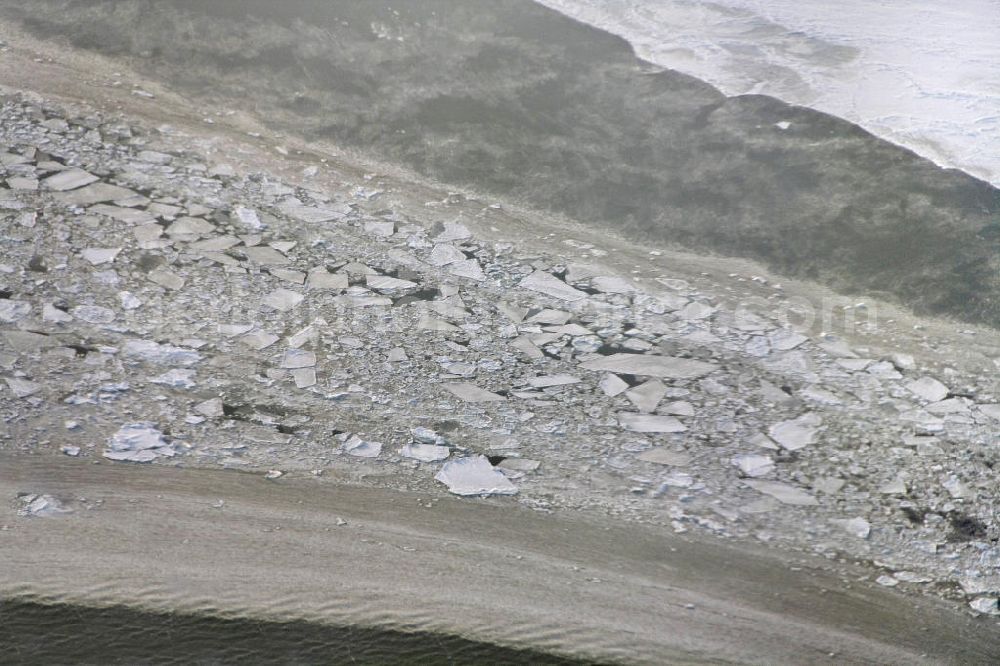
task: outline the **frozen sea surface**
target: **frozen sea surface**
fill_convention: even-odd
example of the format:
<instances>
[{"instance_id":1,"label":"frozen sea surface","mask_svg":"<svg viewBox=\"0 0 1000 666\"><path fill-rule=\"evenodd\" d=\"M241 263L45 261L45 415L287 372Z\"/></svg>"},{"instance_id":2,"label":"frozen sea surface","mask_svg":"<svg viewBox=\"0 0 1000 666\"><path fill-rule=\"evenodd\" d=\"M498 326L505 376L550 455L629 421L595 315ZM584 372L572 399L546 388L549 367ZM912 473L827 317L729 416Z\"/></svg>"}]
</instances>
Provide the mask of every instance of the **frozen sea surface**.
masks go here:
<instances>
[{"instance_id":1,"label":"frozen sea surface","mask_svg":"<svg viewBox=\"0 0 1000 666\"><path fill-rule=\"evenodd\" d=\"M591 0L537 0L544 5L627 39L645 60L706 80L729 95L760 93L836 115L857 123L878 136L909 148L943 166L956 167L1000 186L1000 3L995 0L837 0Z\"/></svg>"}]
</instances>

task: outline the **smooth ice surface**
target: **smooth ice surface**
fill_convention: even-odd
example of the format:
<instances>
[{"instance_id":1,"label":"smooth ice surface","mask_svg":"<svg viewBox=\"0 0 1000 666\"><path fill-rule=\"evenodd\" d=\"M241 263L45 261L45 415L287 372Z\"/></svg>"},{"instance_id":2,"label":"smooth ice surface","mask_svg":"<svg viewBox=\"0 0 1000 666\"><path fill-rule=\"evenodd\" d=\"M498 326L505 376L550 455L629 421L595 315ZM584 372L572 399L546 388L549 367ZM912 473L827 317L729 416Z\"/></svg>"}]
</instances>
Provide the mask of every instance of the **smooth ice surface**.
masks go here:
<instances>
[{"instance_id":1,"label":"smooth ice surface","mask_svg":"<svg viewBox=\"0 0 1000 666\"><path fill-rule=\"evenodd\" d=\"M1000 70L1000 4L993 0L955 0L946 3L930 0L690 0L537 0L542 4L627 39L645 60L706 80L728 95L765 94L840 116L942 165L957 167L1000 186Z\"/></svg>"},{"instance_id":2,"label":"smooth ice surface","mask_svg":"<svg viewBox=\"0 0 1000 666\"><path fill-rule=\"evenodd\" d=\"M512 495L517 493L517 488L500 472L491 465L486 457L480 456L456 459L445 464L439 473L435 476L435 480L447 485L450 492L459 495L467 496L474 495Z\"/></svg>"}]
</instances>

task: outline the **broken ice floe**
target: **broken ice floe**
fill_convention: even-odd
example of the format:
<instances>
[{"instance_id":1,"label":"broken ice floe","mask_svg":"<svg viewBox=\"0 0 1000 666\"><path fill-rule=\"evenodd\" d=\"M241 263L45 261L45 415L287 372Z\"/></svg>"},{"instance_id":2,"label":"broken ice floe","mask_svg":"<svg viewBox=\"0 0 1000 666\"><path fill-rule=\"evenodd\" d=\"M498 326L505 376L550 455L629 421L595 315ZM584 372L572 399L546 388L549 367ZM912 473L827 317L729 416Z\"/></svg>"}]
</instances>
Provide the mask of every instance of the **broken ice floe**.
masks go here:
<instances>
[{"instance_id":1,"label":"broken ice floe","mask_svg":"<svg viewBox=\"0 0 1000 666\"><path fill-rule=\"evenodd\" d=\"M446 463L434 478L438 481L448 486L449 491L454 494L463 496L486 495L512 495L517 493L517 489L504 474L493 467L485 456L480 455L452 460Z\"/></svg>"},{"instance_id":2,"label":"broken ice floe","mask_svg":"<svg viewBox=\"0 0 1000 666\"><path fill-rule=\"evenodd\" d=\"M150 462L159 457L173 457L176 453L171 445L164 440L161 432L157 430L153 424L145 422L123 425L109 440L108 446L103 453L104 457L115 461Z\"/></svg>"}]
</instances>

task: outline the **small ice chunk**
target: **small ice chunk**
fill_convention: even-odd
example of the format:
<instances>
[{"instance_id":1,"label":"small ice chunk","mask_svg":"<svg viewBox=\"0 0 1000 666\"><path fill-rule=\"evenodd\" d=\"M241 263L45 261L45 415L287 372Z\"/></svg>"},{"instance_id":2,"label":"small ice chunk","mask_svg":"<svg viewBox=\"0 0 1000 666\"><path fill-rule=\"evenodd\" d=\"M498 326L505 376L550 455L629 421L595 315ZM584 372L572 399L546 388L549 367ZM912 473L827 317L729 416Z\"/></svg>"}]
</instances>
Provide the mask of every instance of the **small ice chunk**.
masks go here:
<instances>
[{"instance_id":1,"label":"small ice chunk","mask_svg":"<svg viewBox=\"0 0 1000 666\"><path fill-rule=\"evenodd\" d=\"M454 241L469 239L473 235L466 226L460 223L452 222L447 222L443 224L444 229L434 240L440 243L446 243Z\"/></svg>"},{"instance_id":2,"label":"small ice chunk","mask_svg":"<svg viewBox=\"0 0 1000 666\"><path fill-rule=\"evenodd\" d=\"M119 299L123 309L130 311L141 307L142 301L129 291L119 292Z\"/></svg>"},{"instance_id":3,"label":"small ice chunk","mask_svg":"<svg viewBox=\"0 0 1000 666\"><path fill-rule=\"evenodd\" d=\"M866 519L859 517L858 517L847 520L839 521L845 530L850 534L860 539L868 539L871 529L870 523Z\"/></svg>"},{"instance_id":4,"label":"small ice chunk","mask_svg":"<svg viewBox=\"0 0 1000 666\"><path fill-rule=\"evenodd\" d=\"M172 456L176 453L163 438L162 433L156 429L152 423L144 422L123 425L109 440L108 446L103 453L104 457L114 460L136 462L150 462L160 456Z\"/></svg>"},{"instance_id":5,"label":"small ice chunk","mask_svg":"<svg viewBox=\"0 0 1000 666\"><path fill-rule=\"evenodd\" d=\"M582 363L580 367L590 370L671 379L695 379L708 374L717 369L718 365L695 360L676 357L628 353L618 353Z\"/></svg>"},{"instance_id":6,"label":"small ice chunk","mask_svg":"<svg viewBox=\"0 0 1000 666\"><path fill-rule=\"evenodd\" d=\"M265 266L278 266L290 263L290 260L283 254L275 248L266 246L255 246L241 248L242 253L252 262Z\"/></svg>"},{"instance_id":7,"label":"small ice chunk","mask_svg":"<svg viewBox=\"0 0 1000 666\"><path fill-rule=\"evenodd\" d=\"M599 388L609 397L614 397L629 389L629 384L616 375L608 372L599 383Z\"/></svg>"},{"instance_id":8,"label":"small ice chunk","mask_svg":"<svg viewBox=\"0 0 1000 666\"><path fill-rule=\"evenodd\" d=\"M497 467L505 472L510 472L522 475L527 472L531 472L537 470L541 465L541 461L526 458L513 457L506 458L499 463Z\"/></svg>"},{"instance_id":9,"label":"small ice chunk","mask_svg":"<svg viewBox=\"0 0 1000 666\"><path fill-rule=\"evenodd\" d=\"M631 413L620 413L618 417L620 425L627 430L634 432L647 433L679 433L684 432L688 429L676 418L671 416Z\"/></svg>"},{"instance_id":10,"label":"small ice chunk","mask_svg":"<svg viewBox=\"0 0 1000 666\"><path fill-rule=\"evenodd\" d=\"M260 230L262 226L261 220L255 210L241 206L237 206L234 210L237 219L243 227L249 230L254 231Z\"/></svg>"},{"instance_id":11,"label":"small ice chunk","mask_svg":"<svg viewBox=\"0 0 1000 666\"><path fill-rule=\"evenodd\" d=\"M905 388L915 395L930 403L938 402L945 399L949 393L949 389L941 382L929 376L925 376L905 384Z\"/></svg>"},{"instance_id":12,"label":"small ice chunk","mask_svg":"<svg viewBox=\"0 0 1000 666\"><path fill-rule=\"evenodd\" d=\"M417 283L409 280L405 280L383 275L368 275L366 278L367 287L373 290L384 291L391 291L401 289L409 289L417 286Z\"/></svg>"},{"instance_id":13,"label":"small ice chunk","mask_svg":"<svg viewBox=\"0 0 1000 666\"><path fill-rule=\"evenodd\" d=\"M905 495L907 492L907 487L904 479L898 477L886 483L879 487L878 492L884 494L890 494Z\"/></svg>"},{"instance_id":14,"label":"small ice chunk","mask_svg":"<svg viewBox=\"0 0 1000 666\"><path fill-rule=\"evenodd\" d=\"M617 294L629 294L637 291L635 285L627 279L614 276L598 276L592 279L593 288L602 293Z\"/></svg>"},{"instance_id":15,"label":"small ice chunk","mask_svg":"<svg viewBox=\"0 0 1000 666\"><path fill-rule=\"evenodd\" d=\"M789 351L796 348L809 339L805 336L786 329L782 329L771 334L769 337L772 349L779 351Z\"/></svg>"},{"instance_id":16,"label":"small ice chunk","mask_svg":"<svg viewBox=\"0 0 1000 666\"><path fill-rule=\"evenodd\" d=\"M163 345L147 340L128 340L123 347L123 353L126 357L139 359L152 363L171 366L189 367L196 364L202 360L201 354L189 349L167 345Z\"/></svg>"},{"instance_id":17,"label":"small ice chunk","mask_svg":"<svg viewBox=\"0 0 1000 666\"><path fill-rule=\"evenodd\" d=\"M690 402L684 401L675 401L663 406L659 411L662 413L678 416L690 417L695 415L695 408Z\"/></svg>"},{"instance_id":18,"label":"small ice chunk","mask_svg":"<svg viewBox=\"0 0 1000 666\"><path fill-rule=\"evenodd\" d=\"M587 294L572 287L548 272L537 270L519 282L521 287L527 289L539 292L558 299L569 301L578 301L588 298Z\"/></svg>"},{"instance_id":19,"label":"small ice chunk","mask_svg":"<svg viewBox=\"0 0 1000 666\"><path fill-rule=\"evenodd\" d=\"M46 188L56 191L67 191L76 189L95 182L100 179L97 177L81 169L75 168L71 168L60 172L45 179L43 182Z\"/></svg>"},{"instance_id":20,"label":"small ice chunk","mask_svg":"<svg viewBox=\"0 0 1000 666\"><path fill-rule=\"evenodd\" d=\"M367 458L375 458L380 454L382 447L382 443L366 441L356 435L352 435L342 446L342 450L346 453L353 456Z\"/></svg>"},{"instance_id":21,"label":"small ice chunk","mask_svg":"<svg viewBox=\"0 0 1000 666\"><path fill-rule=\"evenodd\" d=\"M68 513L72 511L64 506L63 503L53 496L45 494L27 494L19 497L22 505L17 514L23 517L48 517L64 513Z\"/></svg>"},{"instance_id":22,"label":"small ice chunk","mask_svg":"<svg viewBox=\"0 0 1000 666\"><path fill-rule=\"evenodd\" d=\"M400 452L403 457L414 459L424 462L435 462L447 459L450 454L450 450L447 446L419 443L410 443L403 446Z\"/></svg>"},{"instance_id":23,"label":"small ice chunk","mask_svg":"<svg viewBox=\"0 0 1000 666\"><path fill-rule=\"evenodd\" d=\"M448 244L437 244L432 248L426 262L434 266L440 267L459 262L465 261L467 258L465 254L455 246Z\"/></svg>"},{"instance_id":24,"label":"small ice chunk","mask_svg":"<svg viewBox=\"0 0 1000 666\"><path fill-rule=\"evenodd\" d=\"M180 389L190 389L196 386L194 379L196 371L192 369L182 369L174 368L160 375L150 379L151 383L158 384Z\"/></svg>"},{"instance_id":25,"label":"small ice chunk","mask_svg":"<svg viewBox=\"0 0 1000 666\"><path fill-rule=\"evenodd\" d=\"M465 402L479 402L502 401L507 400L502 396L494 393L470 383L455 383L446 385L443 387Z\"/></svg>"},{"instance_id":26,"label":"small ice chunk","mask_svg":"<svg viewBox=\"0 0 1000 666\"><path fill-rule=\"evenodd\" d=\"M929 576L924 575L911 571L900 571L895 573L894 572L894 577L901 581L910 583L921 584L933 582L933 579Z\"/></svg>"},{"instance_id":27,"label":"small ice chunk","mask_svg":"<svg viewBox=\"0 0 1000 666\"><path fill-rule=\"evenodd\" d=\"M556 375L547 375L530 378L528 382L533 388L544 388L558 386L571 385L580 383L580 379L574 376L566 374L560 374Z\"/></svg>"},{"instance_id":28,"label":"small ice chunk","mask_svg":"<svg viewBox=\"0 0 1000 666\"><path fill-rule=\"evenodd\" d=\"M63 310L56 308L53 304L46 303L43 307L42 317L44 321L56 323L65 323L73 321L73 316Z\"/></svg>"},{"instance_id":29,"label":"small ice chunk","mask_svg":"<svg viewBox=\"0 0 1000 666\"><path fill-rule=\"evenodd\" d=\"M657 464L682 467L690 464L691 460L690 456L684 453L675 451L662 447L656 447L640 453L637 458L643 461Z\"/></svg>"},{"instance_id":30,"label":"small ice chunk","mask_svg":"<svg viewBox=\"0 0 1000 666\"><path fill-rule=\"evenodd\" d=\"M297 349L288 349L284 354L280 367L287 369L294 369L315 367L317 360L314 352Z\"/></svg>"},{"instance_id":31,"label":"small ice chunk","mask_svg":"<svg viewBox=\"0 0 1000 666\"><path fill-rule=\"evenodd\" d=\"M349 275L338 273L332 273L323 266L319 266L309 271L307 278L307 287L310 289L329 289L336 290L347 289L349 285Z\"/></svg>"},{"instance_id":32,"label":"small ice chunk","mask_svg":"<svg viewBox=\"0 0 1000 666\"><path fill-rule=\"evenodd\" d=\"M626 396L640 412L647 413L653 412L666 394L668 388L660 381L655 379L646 382L626 392Z\"/></svg>"},{"instance_id":33,"label":"small ice chunk","mask_svg":"<svg viewBox=\"0 0 1000 666\"><path fill-rule=\"evenodd\" d=\"M756 480L743 480L744 484L763 494L770 496L785 504L800 506L813 506L819 504L813 496L798 488L787 484L776 482Z\"/></svg>"},{"instance_id":34,"label":"small ice chunk","mask_svg":"<svg viewBox=\"0 0 1000 666\"><path fill-rule=\"evenodd\" d=\"M485 456L480 455L473 457L468 457L452 460L446 463L434 478L447 486L451 493L462 496L489 495L512 495L517 493L517 489L504 474L493 467Z\"/></svg>"},{"instance_id":35,"label":"small ice chunk","mask_svg":"<svg viewBox=\"0 0 1000 666\"><path fill-rule=\"evenodd\" d=\"M150 281L167 289L174 290L179 290L184 286L185 280L173 272L163 268L159 268L149 273L147 277Z\"/></svg>"},{"instance_id":36,"label":"small ice chunk","mask_svg":"<svg viewBox=\"0 0 1000 666\"><path fill-rule=\"evenodd\" d=\"M287 215L300 221L312 224L318 224L343 219L352 210L349 204L339 204L335 206L315 207L304 205L296 200L288 200L279 205L280 209Z\"/></svg>"},{"instance_id":37,"label":"small ice chunk","mask_svg":"<svg viewBox=\"0 0 1000 666\"><path fill-rule=\"evenodd\" d=\"M475 259L469 259L462 261L453 263L449 265L447 269L449 273L458 277L462 277L476 281L482 281L486 279L486 275L483 270L479 262Z\"/></svg>"},{"instance_id":38,"label":"small ice chunk","mask_svg":"<svg viewBox=\"0 0 1000 666\"><path fill-rule=\"evenodd\" d=\"M660 492L661 492L671 487L680 488L689 488L693 486L695 481L693 476L687 473L679 472L673 472L665 477L659 486Z\"/></svg>"},{"instance_id":39,"label":"small ice chunk","mask_svg":"<svg viewBox=\"0 0 1000 666\"><path fill-rule=\"evenodd\" d=\"M952 497L958 499L968 497L970 494L969 488L955 476L951 476L943 482L942 485Z\"/></svg>"},{"instance_id":40,"label":"small ice chunk","mask_svg":"<svg viewBox=\"0 0 1000 666\"><path fill-rule=\"evenodd\" d=\"M309 388L316 385L317 379L316 370L310 367L308 368L300 368L292 370L291 374L297 388L302 389Z\"/></svg>"},{"instance_id":41,"label":"small ice chunk","mask_svg":"<svg viewBox=\"0 0 1000 666\"><path fill-rule=\"evenodd\" d=\"M801 449L813 443L818 428L823 421L817 414L809 413L792 420L781 422L771 426L768 433L773 440L786 449L792 451Z\"/></svg>"},{"instance_id":42,"label":"small ice chunk","mask_svg":"<svg viewBox=\"0 0 1000 666\"><path fill-rule=\"evenodd\" d=\"M4 379L8 387L17 398L27 398L41 391L43 387L41 384L21 378L8 377Z\"/></svg>"},{"instance_id":43,"label":"small ice chunk","mask_svg":"<svg viewBox=\"0 0 1000 666\"><path fill-rule=\"evenodd\" d=\"M224 416L224 404L222 399L217 397L218 398L213 398L200 403L193 408L195 412L207 418L218 418Z\"/></svg>"},{"instance_id":44,"label":"small ice chunk","mask_svg":"<svg viewBox=\"0 0 1000 666\"><path fill-rule=\"evenodd\" d=\"M33 191L38 189L38 180L34 178L13 177L6 180L10 190L20 190Z\"/></svg>"},{"instance_id":45,"label":"small ice chunk","mask_svg":"<svg viewBox=\"0 0 1000 666\"><path fill-rule=\"evenodd\" d=\"M364 227L365 232L372 235L384 238L388 238L395 234L395 224L393 221L377 220L370 220L365 222Z\"/></svg>"},{"instance_id":46,"label":"small ice chunk","mask_svg":"<svg viewBox=\"0 0 1000 666\"><path fill-rule=\"evenodd\" d=\"M198 236L210 234L215 231L215 226L201 218L188 216L179 218L175 221L166 229L166 233L171 236L189 236L196 235Z\"/></svg>"},{"instance_id":47,"label":"small ice chunk","mask_svg":"<svg viewBox=\"0 0 1000 666\"><path fill-rule=\"evenodd\" d=\"M116 317L116 313L111 309L99 306L84 305L75 307L70 310L70 314L76 319L93 324L110 324Z\"/></svg>"},{"instance_id":48,"label":"small ice chunk","mask_svg":"<svg viewBox=\"0 0 1000 666\"><path fill-rule=\"evenodd\" d=\"M687 321L697 321L705 319L711 316L716 312L716 308L697 301L692 301L676 312L678 316Z\"/></svg>"},{"instance_id":49,"label":"small ice chunk","mask_svg":"<svg viewBox=\"0 0 1000 666\"><path fill-rule=\"evenodd\" d=\"M758 477L765 476L775 470L775 464L772 458L768 456L751 454L735 456L732 460L733 464L737 466L743 474L749 477Z\"/></svg>"},{"instance_id":50,"label":"small ice chunk","mask_svg":"<svg viewBox=\"0 0 1000 666\"><path fill-rule=\"evenodd\" d=\"M99 265L113 262L117 256L122 250L122 248L87 248L81 251L82 257L93 265Z\"/></svg>"},{"instance_id":51,"label":"small ice chunk","mask_svg":"<svg viewBox=\"0 0 1000 666\"><path fill-rule=\"evenodd\" d=\"M998 607L998 599L995 597L978 597L969 603L969 605L974 611L985 614L996 615L1000 614L1000 607Z\"/></svg>"},{"instance_id":52,"label":"small ice chunk","mask_svg":"<svg viewBox=\"0 0 1000 666\"><path fill-rule=\"evenodd\" d=\"M263 331L254 331L239 338L240 342L255 350L260 351L272 345L279 340L279 336Z\"/></svg>"},{"instance_id":53,"label":"small ice chunk","mask_svg":"<svg viewBox=\"0 0 1000 666\"><path fill-rule=\"evenodd\" d=\"M243 335L250 332L254 328L253 324L219 324L217 329L220 334L228 338Z\"/></svg>"},{"instance_id":54,"label":"small ice chunk","mask_svg":"<svg viewBox=\"0 0 1000 666\"><path fill-rule=\"evenodd\" d=\"M414 440L419 443L429 444L442 445L446 442L445 438L430 428L422 427L415 427L411 432Z\"/></svg>"},{"instance_id":55,"label":"small ice chunk","mask_svg":"<svg viewBox=\"0 0 1000 666\"><path fill-rule=\"evenodd\" d=\"M7 323L13 323L25 317L31 312L32 307L30 303L24 301L5 299L0 299L0 321Z\"/></svg>"},{"instance_id":56,"label":"small ice chunk","mask_svg":"<svg viewBox=\"0 0 1000 666\"><path fill-rule=\"evenodd\" d=\"M303 294L282 288L278 288L263 298L262 303L271 308L280 312L285 312L291 310L302 302L304 298Z\"/></svg>"}]
</instances>

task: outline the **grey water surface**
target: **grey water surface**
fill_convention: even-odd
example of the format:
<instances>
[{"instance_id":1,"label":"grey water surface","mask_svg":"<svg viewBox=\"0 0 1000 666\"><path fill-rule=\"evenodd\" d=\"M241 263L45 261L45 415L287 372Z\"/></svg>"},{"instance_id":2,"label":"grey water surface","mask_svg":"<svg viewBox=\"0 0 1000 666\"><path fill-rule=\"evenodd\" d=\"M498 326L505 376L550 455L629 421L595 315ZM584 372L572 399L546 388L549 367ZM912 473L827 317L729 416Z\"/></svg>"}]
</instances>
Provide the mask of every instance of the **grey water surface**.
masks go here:
<instances>
[{"instance_id":1,"label":"grey water surface","mask_svg":"<svg viewBox=\"0 0 1000 666\"><path fill-rule=\"evenodd\" d=\"M10 665L52 665L65 664L103 666L115 664L134 666L168 664L207 666L256 663L299 665L326 664L410 664L432 666L455 664L532 664L559 666L586 663L524 650L515 650L441 634L411 633L354 627L333 627L300 622L270 622L247 619L226 619L196 615L151 613L123 607L96 608L73 605L0 600L0 662Z\"/></svg>"}]
</instances>

